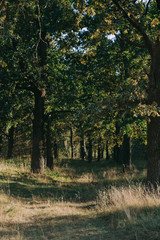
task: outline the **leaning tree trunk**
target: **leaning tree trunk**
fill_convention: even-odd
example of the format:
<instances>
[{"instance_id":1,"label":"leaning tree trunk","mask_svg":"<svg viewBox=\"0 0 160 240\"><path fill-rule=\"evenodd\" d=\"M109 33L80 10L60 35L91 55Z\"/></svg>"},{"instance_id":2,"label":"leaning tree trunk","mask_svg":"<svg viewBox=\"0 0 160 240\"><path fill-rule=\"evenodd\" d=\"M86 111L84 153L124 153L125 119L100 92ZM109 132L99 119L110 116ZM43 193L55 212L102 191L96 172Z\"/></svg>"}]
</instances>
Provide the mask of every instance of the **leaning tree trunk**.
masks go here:
<instances>
[{"instance_id":1,"label":"leaning tree trunk","mask_svg":"<svg viewBox=\"0 0 160 240\"><path fill-rule=\"evenodd\" d=\"M15 137L15 127L13 126L9 129L8 142L8 147L7 158L9 159L13 157L13 149Z\"/></svg>"},{"instance_id":2,"label":"leaning tree trunk","mask_svg":"<svg viewBox=\"0 0 160 240\"><path fill-rule=\"evenodd\" d=\"M157 117L150 117L149 122L148 120L147 141L148 159L147 180L148 182L154 186L155 186L160 183L160 117L156 116ZM148 101L150 105L154 102L156 102L160 107L160 43L159 41L153 46L152 53L152 62L150 76L150 84L148 90Z\"/></svg>"},{"instance_id":3,"label":"leaning tree trunk","mask_svg":"<svg viewBox=\"0 0 160 240\"><path fill-rule=\"evenodd\" d=\"M38 89L34 92L35 102L34 111L33 130L33 140L32 151L31 164L31 168L32 172L37 173L43 173L44 169L44 108L45 90L43 89Z\"/></svg>"}]
</instances>

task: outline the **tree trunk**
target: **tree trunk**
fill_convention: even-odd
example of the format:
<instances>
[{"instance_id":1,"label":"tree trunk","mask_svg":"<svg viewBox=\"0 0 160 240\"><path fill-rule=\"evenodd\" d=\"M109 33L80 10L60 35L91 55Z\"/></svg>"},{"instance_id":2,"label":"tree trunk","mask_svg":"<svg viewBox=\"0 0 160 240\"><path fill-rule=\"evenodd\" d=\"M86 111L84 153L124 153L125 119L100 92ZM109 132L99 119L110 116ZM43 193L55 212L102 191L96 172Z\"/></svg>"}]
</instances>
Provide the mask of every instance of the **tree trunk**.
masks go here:
<instances>
[{"instance_id":1,"label":"tree trunk","mask_svg":"<svg viewBox=\"0 0 160 240\"><path fill-rule=\"evenodd\" d=\"M148 122L148 142L147 146L148 154L148 159L147 176L147 181L155 186L157 184L159 184L160 180L160 121L159 117L151 117L150 122L149 124Z\"/></svg>"},{"instance_id":2,"label":"tree trunk","mask_svg":"<svg viewBox=\"0 0 160 240\"><path fill-rule=\"evenodd\" d=\"M52 146L51 131L50 125L50 121L49 119L47 123L46 136L46 140L47 156L47 167L52 170L53 170L53 150Z\"/></svg>"},{"instance_id":3,"label":"tree trunk","mask_svg":"<svg viewBox=\"0 0 160 240\"><path fill-rule=\"evenodd\" d=\"M116 163L120 163L121 161L120 152L121 150L119 146L118 147L118 143L116 139L116 145L114 147L114 160ZM115 133L117 137L120 131L120 128L117 121L116 122L116 132Z\"/></svg>"},{"instance_id":4,"label":"tree trunk","mask_svg":"<svg viewBox=\"0 0 160 240\"><path fill-rule=\"evenodd\" d=\"M97 161L100 161L101 157L101 149L99 145L98 148L98 152Z\"/></svg>"},{"instance_id":5,"label":"tree trunk","mask_svg":"<svg viewBox=\"0 0 160 240\"><path fill-rule=\"evenodd\" d=\"M58 159L58 147L57 138L55 138L54 143L54 158L57 159Z\"/></svg>"},{"instance_id":6,"label":"tree trunk","mask_svg":"<svg viewBox=\"0 0 160 240\"><path fill-rule=\"evenodd\" d=\"M33 143L32 147L31 166L31 170L35 173L43 173L44 169L44 105L46 92L45 89L38 87L34 86L34 93L35 103L34 110L33 131ZM39 74L39 81L43 81L45 84L45 82L47 78L46 66L47 62L47 44L46 33L45 29L41 29L41 35L37 49L37 55L38 65L40 66L38 74Z\"/></svg>"},{"instance_id":7,"label":"tree trunk","mask_svg":"<svg viewBox=\"0 0 160 240\"><path fill-rule=\"evenodd\" d=\"M97 161L98 161L102 160L100 159L103 158L103 152L102 145L101 136L98 140L98 152Z\"/></svg>"},{"instance_id":8,"label":"tree trunk","mask_svg":"<svg viewBox=\"0 0 160 240\"><path fill-rule=\"evenodd\" d=\"M124 164L124 168L128 168L131 169L132 165L131 150L131 137L129 137L129 136L125 134L124 136L122 148L122 163Z\"/></svg>"},{"instance_id":9,"label":"tree trunk","mask_svg":"<svg viewBox=\"0 0 160 240\"><path fill-rule=\"evenodd\" d=\"M93 140L89 139L88 146L88 161L91 162L92 162L92 141Z\"/></svg>"},{"instance_id":10,"label":"tree trunk","mask_svg":"<svg viewBox=\"0 0 160 240\"><path fill-rule=\"evenodd\" d=\"M116 163L120 163L120 148L117 143L114 147L114 160Z\"/></svg>"},{"instance_id":11,"label":"tree trunk","mask_svg":"<svg viewBox=\"0 0 160 240\"><path fill-rule=\"evenodd\" d=\"M70 130L70 138L71 152L71 159L73 159L74 155L73 142L73 131L71 127Z\"/></svg>"},{"instance_id":12,"label":"tree trunk","mask_svg":"<svg viewBox=\"0 0 160 240\"><path fill-rule=\"evenodd\" d=\"M2 132L0 128L0 157L2 154Z\"/></svg>"},{"instance_id":13,"label":"tree trunk","mask_svg":"<svg viewBox=\"0 0 160 240\"><path fill-rule=\"evenodd\" d=\"M101 138L99 138L98 141L98 152L97 161L100 161L101 157Z\"/></svg>"},{"instance_id":14,"label":"tree trunk","mask_svg":"<svg viewBox=\"0 0 160 240\"><path fill-rule=\"evenodd\" d=\"M102 144L101 149L101 159L104 159L104 146Z\"/></svg>"},{"instance_id":15,"label":"tree trunk","mask_svg":"<svg viewBox=\"0 0 160 240\"><path fill-rule=\"evenodd\" d=\"M45 90L43 89L38 89L34 92L35 102L34 111L33 130L33 142L32 149L31 164L31 168L32 172L37 173L43 173L44 169L44 108Z\"/></svg>"},{"instance_id":16,"label":"tree trunk","mask_svg":"<svg viewBox=\"0 0 160 240\"><path fill-rule=\"evenodd\" d=\"M84 161L85 156L84 143L84 138L82 135L80 142L80 158Z\"/></svg>"},{"instance_id":17,"label":"tree trunk","mask_svg":"<svg viewBox=\"0 0 160 240\"><path fill-rule=\"evenodd\" d=\"M155 116L157 117L150 117L150 121L148 122L147 137L147 143L148 157L147 178L148 183L153 184L151 185L155 186L160 183L160 117ZM152 60L151 71L150 73L148 93L148 103L151 104L155 101L160 107L160 42L158 41L153 47L152 52L152 56L151 54Z\"/></svg>"},{"instance_id":18,"label":"tree trunk","mask_svg":"<svg viewBox=\"0 0 160 240\"><path fill-rule=\"evenodd\" d=\"M132 139L133 138L129 137L129 167L131 170L132 166Z\"/></svg>"},{"instance_id":19,"label":"tree trunk","mask_svg":"<svg viewBox=\"0 0 160 240\"><path fill-rule=\"evenodd\" d=\"M106 141L106 160L109 160L109 156L108 145L108 141Z\"/></svg>"},{"instance_id":20,"label":"tree trunk","mask_svg":"<svg viewBox=\"0 0 160 240\"><path fill-rule=\"evenodd\" d=\"M13 157L13 149L15 138L15 129L13 125L9 130L8 141L8 147L7 158L9 159Z\"/></svg>"}]
</instances>

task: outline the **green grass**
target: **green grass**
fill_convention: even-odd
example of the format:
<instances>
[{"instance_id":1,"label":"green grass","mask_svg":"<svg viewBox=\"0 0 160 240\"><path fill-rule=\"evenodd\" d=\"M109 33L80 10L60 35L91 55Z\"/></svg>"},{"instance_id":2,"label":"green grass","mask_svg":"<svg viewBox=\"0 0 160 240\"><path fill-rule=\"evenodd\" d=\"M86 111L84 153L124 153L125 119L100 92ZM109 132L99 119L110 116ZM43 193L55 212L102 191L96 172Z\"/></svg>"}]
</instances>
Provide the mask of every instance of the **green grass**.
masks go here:
<instances>
[{"instance_id":1,"label":"green grass","mask_svg":"<svg viewBox=\"0 0 160 240\"><path fill-rule=\"evenodd\" d=\"M115 165L112 161L105 161L89 163L78 160L63 160L55 162L54 171L46 170L43 175L38 175L30 173L29 161L23 161L19 158L8 161L1 160L0 165L0 239L5 240L11 239L16 240L24 239L40 240L44 239L67 240L73 239L78 240L120 240L124 239L129 240L160 240L160 194L156 192L151 193L146 190L143 183L145 181L146 173L144 167L146 163L142 162L135 163L134 170L124 174L120 166Z\"/></svg>"}]
</instances>

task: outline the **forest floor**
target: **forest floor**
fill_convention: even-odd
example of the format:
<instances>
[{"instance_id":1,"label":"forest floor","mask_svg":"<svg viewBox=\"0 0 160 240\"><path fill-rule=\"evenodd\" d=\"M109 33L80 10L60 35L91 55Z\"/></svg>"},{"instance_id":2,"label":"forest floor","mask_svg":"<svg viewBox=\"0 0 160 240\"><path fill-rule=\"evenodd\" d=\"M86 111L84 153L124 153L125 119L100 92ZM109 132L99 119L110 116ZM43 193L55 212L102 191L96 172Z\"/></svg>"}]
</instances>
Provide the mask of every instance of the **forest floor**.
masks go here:
<instances>
[{"instance_id":1,"label":"forest floor","mask_svg":"<svg viewBox=\"0 0 160 240\"><path fill-rule=\"evenodd\" d=\"M43 175L37 175L30 173L29 167L21 160L14 160L7 162L1 159L0 167L0 240L45 240L49 239L58 240L146 240L160 240L160 191L154 192L150 192L146 190L143 183L146 175L145 165L138 166L134 166L134 170L123 173L121 168L113 165L112 162L103 161L90 163L77 160L65 160L61 161L56 164L53 172L46 170Z\"/></svg>"}]
</instances>

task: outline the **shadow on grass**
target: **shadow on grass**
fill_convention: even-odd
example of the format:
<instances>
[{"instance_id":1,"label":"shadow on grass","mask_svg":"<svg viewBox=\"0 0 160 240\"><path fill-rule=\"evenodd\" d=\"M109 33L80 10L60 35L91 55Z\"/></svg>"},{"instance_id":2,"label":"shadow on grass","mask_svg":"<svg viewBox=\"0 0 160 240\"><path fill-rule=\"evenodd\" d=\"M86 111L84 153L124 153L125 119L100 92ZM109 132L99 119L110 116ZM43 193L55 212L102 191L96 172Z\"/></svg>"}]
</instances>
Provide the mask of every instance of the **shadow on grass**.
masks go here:
<instances>
[{"instance_id":1,"label":"shadow on grass","mask_svg":"<svg viewBox=\"0 0 160 240\"><path fill-rule=\"evenodd\" d=\"M6 236L6 239L12 239L12 237L16 236L17 232L23 237L22 239L42 240L47 239L58 240L68 240L72 239L77 240L135 240L139 239L142 240L160 240L160 216L158 212L160 212L160 208L157 209L154 208L148 209L141 209L141 213L142 212L148 211L148 216L143 217L143 215L135 216L135 209L131 207L131 212L134 212L133 219L129 222L123 211L118 211L113 214L98 216L93 215L89 217L85 215L67 215L55 217L44 217L43 213L36 218L36 217L30 219L29 223L7 224L1 222L1 225L5 227L0 232L0 238ZM157 210L157 216L155 212Z\"/></svg>"},{"instance_id":2,"label":"shadow on grass","mask_svg":"<svg viewBox=\"0 0 160 240\"><path fill-rule=\"evenodd\" d=\"M4 175L2 178L0 175L0 180L3 179L3 182L1 182L0 187L7 195L17 198L22 198L27 200L35 198L39 200L45 200L50 199L53 201L64 201L79 202L96 201L98 191L102 189L107 189L114 185L115 186L130 185L130 182L126 182L126 180L108 181L110 180L86 183L82 182L65 182L57 181L53 179L49 179L50 183L39 182L38 179L31 179L30 175L25 174L20 177L18 176L12 176L4 183Z\"/></svg>"},{"instance_id":3,"label":"shadow on grass","mask_svg":"<svg viewBox=\"0 0 160 240\"><path fill-rule=\"evenodd\" d=\"M67 176L72 175L73 181L69 182L65 181L65 178L62 182L55 177L54 172L49 172L45 174L41 175L37 175L30 173L24 172L22 173L17 171L10 175L9 173L0 173L0 187L5 193L14 197L24 198L29 199L36 197L45 200L49 198L53 200L59 200L79 202L94 201L96 200L98 191L103 188L110 188L111 185L118 186L124 185L128 185L132 182L133 184L141 179L136 176L131 177L131 182L127 180L121 176L115 180L111 179L106 179L102 176L102 172L109 169L114 166L118 174L123 175L122 171L112 162L103 161L99 162L88 163L81 160L64 160L59 163L59 168L63 170L62 175L64 171ZM96 181L92 180L92 179L88 182L76 182L76 177L80 177L83 174L88 174L92 173Z\"/></svg>"}]
</instances>

